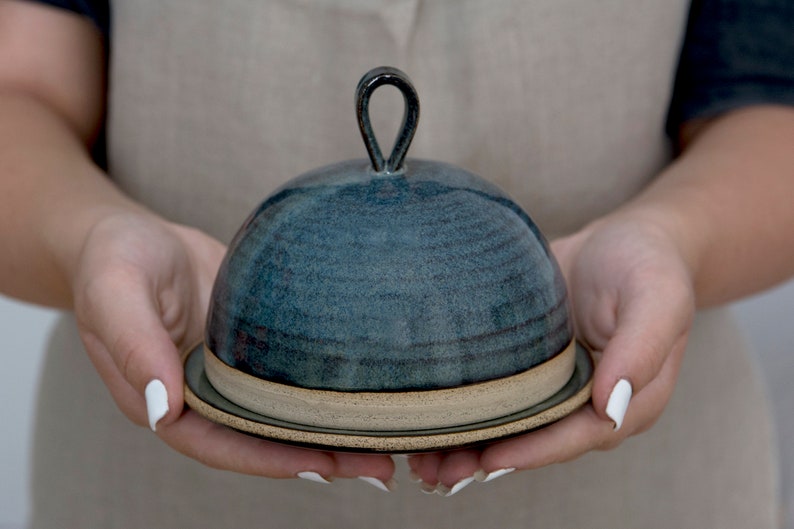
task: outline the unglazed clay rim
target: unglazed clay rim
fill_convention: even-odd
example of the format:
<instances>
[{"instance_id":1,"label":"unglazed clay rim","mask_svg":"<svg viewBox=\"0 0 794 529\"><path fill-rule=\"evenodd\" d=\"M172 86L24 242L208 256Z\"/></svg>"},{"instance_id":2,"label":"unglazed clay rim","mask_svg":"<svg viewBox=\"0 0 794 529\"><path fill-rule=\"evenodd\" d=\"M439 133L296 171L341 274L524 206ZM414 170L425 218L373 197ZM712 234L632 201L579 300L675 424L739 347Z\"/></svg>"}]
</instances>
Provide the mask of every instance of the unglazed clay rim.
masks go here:
<instances>
[{"instance_id":1,"label":"unglazed clay rim","mask_svg":"<svg viewBox=\"0 0 794 529\"><path fill-rule=\"evenodd\" d=\"M277 420L255 414L232 403L214 390L205 375L201 347L197 346L187 351L184 356L186 378L184 389L185 403L200 415L212 421L260 438L312 448L361 452L390 453L413 453L465 447L521 434L551 424L574 412L589 401L592 388L593 362L591 355L581 344L577 344L576 367L570 381L557 394L546 401L521 412L490 421L457 427L394 433L383 432L349 431L309 427Z\"/></svg>"},{"instance_id":2,"label":"unglazed clay rim","mask_svg":"<svg viewBox=\"0 0 794 529\"><path fill-rule=\"evenodd\" d=\"M576 342L572 340L565 349L550 359L521 373L493 380L444 389L394 392L350 392L309 389L264 380L231 367L222 361L205 345L204 350L204 367L206 375L215 390L231 402L257 414L293 423L326 428L394 432L457 426L485 421L515 413L544 401L559 391L570 379L575 367Z\"/></svg>"}]
</instances>

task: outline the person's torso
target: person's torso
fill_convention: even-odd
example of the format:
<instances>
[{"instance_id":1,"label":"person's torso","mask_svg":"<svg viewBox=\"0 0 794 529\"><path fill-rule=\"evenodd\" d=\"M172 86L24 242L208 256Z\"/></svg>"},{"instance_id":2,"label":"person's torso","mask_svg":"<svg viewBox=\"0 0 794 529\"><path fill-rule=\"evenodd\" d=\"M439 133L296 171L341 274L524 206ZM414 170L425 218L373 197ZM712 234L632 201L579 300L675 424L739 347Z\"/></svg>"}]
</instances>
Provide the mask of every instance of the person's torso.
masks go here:
<instances>
[{"instance_id":1,"label":"person's torso","mask_svg":"<svg viewBox=\"0 0 794 529\"><path fill-rule=\"evenodd\" d=\"M276 0L265 2L250 0L127 0L114 4L109 117L109 161L111 175L127 192L173 220L198 226L227 241L254 206L286 180L312 168L345 159L367 157L356 123L353 99L356 82L370 67L393 65L410 75L419 93L421 108L419 127L408 156L443 160L466 168L501 186L521 204L549 236L561 235L610 210L640 190L669 159L670 147L663 128L688 7L686 0L654 0L586 2L571 0ZM386 151L402 114L402 99L385 89L376 93L371 107Z\"/></svg>"}]
</instances>

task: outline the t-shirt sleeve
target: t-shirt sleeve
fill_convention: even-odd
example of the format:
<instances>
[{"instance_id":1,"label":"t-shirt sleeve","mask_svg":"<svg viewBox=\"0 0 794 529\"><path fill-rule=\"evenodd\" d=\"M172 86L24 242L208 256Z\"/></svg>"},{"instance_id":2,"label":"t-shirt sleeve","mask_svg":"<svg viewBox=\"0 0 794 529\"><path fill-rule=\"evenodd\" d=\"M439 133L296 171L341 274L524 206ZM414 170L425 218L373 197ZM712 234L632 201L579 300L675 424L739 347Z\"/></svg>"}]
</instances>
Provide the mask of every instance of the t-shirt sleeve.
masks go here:
<instances>
[{"instance_id":1,"label":"t-shirt sleeve","mask_svg":"<svg viewBox=\"0 0 794 529\"><path fill-rule=\"evenodd\" d=\"M109 0L28 0L35 2L52 6L64 9L86 16L91 19L107 38L110 27L110 11Z\"/></svg>"},{"instance_id":2,"label":"t-shirt sleeve","mask_svg":"<svg viewBox=\"0 0 794 529\"><path fill-rule=\"evenodd\" d=\"M667 133L675 139L682 123L694 118L708 118L732 109L754 104L775 104L794 105L794 2L787 0L693 0L686 34L683 45L667 122Z\"/></svg>"},{"instance_id":3,"label":"t-shirt sleeve","mask_svg":"<svg viewBox=\"0 0 794 529\"><path fill-rule=\"evenodd\" d=\"M110 0L27 0L68 10L91 19L103 35L104 45L108 47L110 36ZM92 148L92 155L97 164L103 168L107 169L106 148L106 137L103 129Z\"/></svg>"}]
</instances>

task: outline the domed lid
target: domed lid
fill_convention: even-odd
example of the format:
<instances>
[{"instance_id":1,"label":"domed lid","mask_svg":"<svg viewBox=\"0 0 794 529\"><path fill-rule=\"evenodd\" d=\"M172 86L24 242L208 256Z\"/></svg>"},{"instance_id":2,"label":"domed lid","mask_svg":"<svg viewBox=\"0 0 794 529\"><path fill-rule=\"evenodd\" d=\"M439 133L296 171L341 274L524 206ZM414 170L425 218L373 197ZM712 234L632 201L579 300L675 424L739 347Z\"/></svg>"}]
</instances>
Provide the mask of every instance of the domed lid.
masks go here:
<instances>
[{"instance_id":1,"label":"domed lid","mask_svg":"<svg viewBox=\"0 0 794 529\"><path fill-rule=\"evenodd\" d=\"M326 166L294 179L266 200L250 215L232 242L217 277L210 304L206 334L206 348L224 364L259 379L302 388L342 391L402 391L449 388L511 376L543 363L569 347L573 339L564 280L544 238L528 215L503 192L474 174L445 163L404 158L418 122L418 97L404 73L391 68L379 68L368 73L359 84L356 95L359 124L370 157ZM390 158L385 161L374 137L368 114L369 95L381 84L395 84L407 102L403 125Z\"/></svg>"}]
</instances>

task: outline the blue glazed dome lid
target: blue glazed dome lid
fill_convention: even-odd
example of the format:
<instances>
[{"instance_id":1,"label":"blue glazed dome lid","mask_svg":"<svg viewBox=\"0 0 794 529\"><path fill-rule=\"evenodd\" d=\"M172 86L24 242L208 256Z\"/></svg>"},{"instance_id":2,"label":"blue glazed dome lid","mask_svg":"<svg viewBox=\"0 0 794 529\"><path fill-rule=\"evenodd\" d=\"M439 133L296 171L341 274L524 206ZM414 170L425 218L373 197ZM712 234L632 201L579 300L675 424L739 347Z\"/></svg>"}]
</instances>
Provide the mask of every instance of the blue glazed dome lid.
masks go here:
<instances>
[{"instance_id":1,"label":"blue glazed dome lid","mask_svg":"<svg viewBox=\"0 0 794 529\"><path fill-rule=\"evenodd\" d=\"M219 271L210 302L205 339L206 348L225 365L262 380L302 388L351 392L435 390L494 380L524 372L551 359L570 346L573 339L565 283L545 239L529 216L500 189L466 170L436 161L404 159L418 120L418 98L406 75L390 67L370 71L357 86L358 120L370 158L342 162L317 169L290 181L253 211L234 238ZM370 127L367 107L372 90L383 84L394 84L404 94L406 105L402 131L388 160L384 160Z\"/></svg>"}]
</instances>

